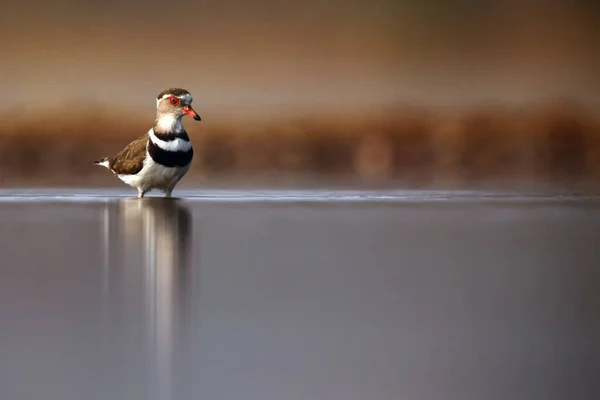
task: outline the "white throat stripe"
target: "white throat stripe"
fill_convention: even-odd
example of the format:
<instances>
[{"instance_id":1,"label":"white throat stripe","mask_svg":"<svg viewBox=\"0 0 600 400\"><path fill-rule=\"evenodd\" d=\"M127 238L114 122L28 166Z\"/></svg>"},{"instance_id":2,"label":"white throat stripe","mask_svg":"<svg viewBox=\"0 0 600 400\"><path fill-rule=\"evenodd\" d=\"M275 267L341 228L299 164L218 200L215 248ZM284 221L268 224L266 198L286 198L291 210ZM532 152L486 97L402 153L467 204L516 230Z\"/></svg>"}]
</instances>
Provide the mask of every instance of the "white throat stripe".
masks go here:
<instances>
[{"instance_id":1,"label":"white throat stripe","mask_svg":"<svg viewBox=\"0 0 600 400\"><path fill-rule=\"evenodd\" d=\"M192 147L191 142L178 138L168 141L164 141L158 138L154 133L153 128L149 132L150 140L157 146L163 150L172 152L176 152L180 151L185 152L189 151Z\"/></svg>"},{"instance_id":2,"label":"white throat stripe","mask_svg":"<svg viewBox=\"0 0 600 400\"><path fill-rule=\"evenodd\" d=\"M161 115L156 122L156 127L159 128L159 131L168 132L173 132L178 133L183 131L183 127L181 119L181 116L177 117L171 114Z\"/></svg>"}]
</instances>

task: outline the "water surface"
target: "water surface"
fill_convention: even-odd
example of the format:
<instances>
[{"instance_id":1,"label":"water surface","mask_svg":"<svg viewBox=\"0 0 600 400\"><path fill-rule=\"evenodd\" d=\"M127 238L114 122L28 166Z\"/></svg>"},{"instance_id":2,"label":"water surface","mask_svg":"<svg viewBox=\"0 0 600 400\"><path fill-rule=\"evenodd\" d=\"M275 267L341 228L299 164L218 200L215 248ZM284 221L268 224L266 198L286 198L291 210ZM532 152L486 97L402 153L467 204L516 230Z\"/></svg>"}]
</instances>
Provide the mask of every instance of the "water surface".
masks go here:
<instances>
[{"instance_id":1,"label":"water surface","mask_svg":"<svg viewBox=\"0 0 600 400\"><path fill-rule=\"evenodd\" d=\"M140 201L121 191L5 190L0 193L0 382L3 399L314 399L594 399L600 394L600 249L600 197L573 194L417 191L384 191L226 190L180 191L178 200L151 198Z\"/></svg>"}]
</instances>

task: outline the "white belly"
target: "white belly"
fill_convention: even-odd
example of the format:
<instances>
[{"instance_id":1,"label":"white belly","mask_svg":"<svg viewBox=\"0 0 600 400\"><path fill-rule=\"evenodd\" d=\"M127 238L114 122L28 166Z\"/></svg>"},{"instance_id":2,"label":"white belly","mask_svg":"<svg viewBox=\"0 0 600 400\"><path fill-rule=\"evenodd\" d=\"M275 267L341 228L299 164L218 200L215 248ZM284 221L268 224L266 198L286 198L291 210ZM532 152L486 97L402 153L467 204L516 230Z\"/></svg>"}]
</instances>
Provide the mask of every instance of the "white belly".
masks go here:
<instances>
[{"instance_id":1,"label":"white belly","mask_svg":"<svg viewBox=\"0 0 600 400\"><path fill-rule=\"evenodd\" d=\"M123 182L132 187L146 191L154 189L164 189L173 188L182 177L186 174L190 167L191 163L184 167L166 167L160 164L155 163L152 158L147 155L142 169L136 175L117 175Z\"/></svg>"}]
</instances>

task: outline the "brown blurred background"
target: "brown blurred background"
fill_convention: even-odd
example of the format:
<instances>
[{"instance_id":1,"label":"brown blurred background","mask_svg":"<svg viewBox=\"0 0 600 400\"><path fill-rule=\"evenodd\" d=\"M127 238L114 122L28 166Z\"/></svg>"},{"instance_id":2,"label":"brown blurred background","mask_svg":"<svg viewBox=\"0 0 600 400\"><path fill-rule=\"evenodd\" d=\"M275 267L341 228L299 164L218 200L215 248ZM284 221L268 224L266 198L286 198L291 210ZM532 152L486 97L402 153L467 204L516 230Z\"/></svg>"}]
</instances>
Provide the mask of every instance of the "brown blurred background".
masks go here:
<instances>
[{"instance_id":1,"label":"brown blurred background","mask_svg":"<svg viewBox=\"0 0 600 400\"><path fill-rule=\"evenodd\" d=\"M197 186L206 182L345 181L424 185L517 181L600 181L600 7L595 1L345 0L288 2L269 0L248 1L238 0L171 2L152 0L91 2L68 0L36 2L3 2L0 14L0 91L0 178L5 186L45 185L122 186L116 178L90 162L119 151L125 144L147 131L153 123L156 94L168 87L184 87L192 93L203 122L185 121L196 151L191 173L182 182L182 186Z\"/></svg>"}]
</instances>

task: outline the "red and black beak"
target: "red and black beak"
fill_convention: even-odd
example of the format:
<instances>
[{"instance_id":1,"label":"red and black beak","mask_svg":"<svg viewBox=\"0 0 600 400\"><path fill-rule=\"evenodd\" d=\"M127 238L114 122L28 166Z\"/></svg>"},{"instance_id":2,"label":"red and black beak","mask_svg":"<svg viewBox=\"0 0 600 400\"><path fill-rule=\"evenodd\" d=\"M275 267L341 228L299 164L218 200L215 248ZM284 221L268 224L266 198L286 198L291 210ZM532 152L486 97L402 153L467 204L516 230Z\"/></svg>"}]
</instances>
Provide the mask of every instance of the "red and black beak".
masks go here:
<instances>
[{"instance_id":1,"label":"red and black beak","mask_svg":"<svg viewBox=\"0 0 600 400\"><path fill-rule=\"evenodd\" d=\"M195 121L196 120L200 122L201 118L195 110L190 106L185 106L183 109L184 112L188 115L193 117Z\"/></svg>"}]
</instances>

